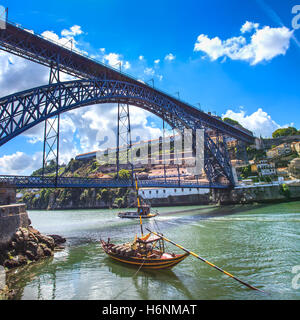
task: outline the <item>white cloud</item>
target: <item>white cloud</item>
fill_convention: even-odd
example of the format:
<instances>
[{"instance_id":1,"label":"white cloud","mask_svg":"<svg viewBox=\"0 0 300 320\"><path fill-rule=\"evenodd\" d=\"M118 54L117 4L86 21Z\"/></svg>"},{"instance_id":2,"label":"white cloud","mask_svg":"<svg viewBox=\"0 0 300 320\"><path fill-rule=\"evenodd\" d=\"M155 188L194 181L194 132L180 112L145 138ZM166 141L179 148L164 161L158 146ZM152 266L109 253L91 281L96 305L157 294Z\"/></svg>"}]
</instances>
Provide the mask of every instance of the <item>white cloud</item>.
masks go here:
<instances>
[{"instance_id":1,"label":"white cloud","mask_svg":"<svg viewBox=\"0 0 300 320\"><path fill-rule=\"evenodd\" d=\"M16 153L9 155L4 155L4 156L0 158L0 174L9 174L28 175L38 168L40 168L42 164L42 154L43 153L39 152L33 155L35 156L30 156L26 154L23 152L17 151Z\"/></svg>"},{"instance_id":2,"label":"white cloud","mask_svg":"<svg viewBox=\"0 0 300 320\"><path fill-rule=\"evenodd\" d=\"M119 64L120 65L126 70L130 68L131 64L127 61L124 62L122 59L122 55L120 54L114 53L110 53L105 55L104 54L103 60L104 58L104 62L109 64L111 66L117 68Z\"/></svg>"},{"instance_id":3,"label":"white cloud","mask_svg":"<svg viewBox=\"0 0 300 320\"><path fill-rule=\"evenodd\" d=\"M61 31L61 35L67 37L72 37L83 34L83 31L81 30L81 26L77 25L73 25L75 26L72 26L69 30L65 29Z\"/></svg>"},{"instance_id":4,"label":"white cloud","mask_svg":"<svg viewBox=\"0 0 300 320\"><path fill-rule=\"evenodd\" d=\"M151 68L150 69L149 67L145 69L144 72L146 75L154 75L155 71Z\"/></svg>"},{"instance_id":5,"label":"white cloud","mask_svg":"<svg viewBox=\"0 0 300 320\"><path fill-rule=\"evenodd\" d=\"M241 125L250 130L253 131L254 135L260 137L258 136L267 137L271 137L273 132L279 128L289 126L287 125L281 126L274 121L268 113L264 111L260 108L256 111L249 115L246 115L246 113L243 109L243 107L241 107L239 112L235 112L231 110L227 110L227 112L222 116L223 118L228 117L239 122Z\"/></svg>"},{"instance_id":6,"label":"white cloud","mask_svg":"<svg viewBox=\"0 0 300 320\"><path fill-rule=\"evenodd\" d=\"M131 65L127 60L123 65L124 69L126 70L130 68L131 66Z\"/></svg>"},{"instance_id":7,"label":"white cloud","mask_svg":"<svg viewBox=\"0 0 300 320\"><path fill-rule=\"evenodd\" d=\"M139 60L142 60L140 61L144 60L144 56L140 55L139 58Z\"/></svg>"},{"instance_id":8,"label":"white cloud","mask_svg":"<svg viewBox=\"0 0 300 320\"><path fill-rule=\"evenodd\" d=\"M250 27L255 29L255 33L251 37L250 41L248 43L246 38L242 36L234 37L224 40L222 40L218 37L210 38L206 35L202 34L198 36L197 40L194 47L194 51L201 51L207 54L212 61L216 60L221 57L227 57L233 60L240 60L249 62L251 65L255 65L260 62L272 60L276 56L285 54L289 47L293 32L286 27L272 28L268 26L258 29L258 27L255 23L246 22L243 26L241 30L246 31L250 31Z\"/></svg>"},{"instance_id":9,"label":"white cloud","mask_svg":"<svg viewBox=\"0 0 300 320\"><path fill-rule=\"evenodd\" d=\"M156 64L158 64L160 61L160 59L156 59L154 62Z\"/></svg>"},{"instance_id":10,"label":"white cloud","mask_svg":"<svg viewBox=\"0 0 300 320\"><path fill-rule=\"evenodd\" d=\"M242 27L240 31L243 33L249 32L253 30L251 29L258 29L259 25L259 23L255 23L247 21L246 21L244 25Z\"/></svg>"},{"instance_id":11,"label":"white cloud","mask_svg":"<svg viewBox=\"0 0 300 320\"><path fill-rule=\"evenodd\" d=\"M165 60L171 61L175 59L175 56L171 53L170 53L165 56Z\"/></svg>"}]
</instances>

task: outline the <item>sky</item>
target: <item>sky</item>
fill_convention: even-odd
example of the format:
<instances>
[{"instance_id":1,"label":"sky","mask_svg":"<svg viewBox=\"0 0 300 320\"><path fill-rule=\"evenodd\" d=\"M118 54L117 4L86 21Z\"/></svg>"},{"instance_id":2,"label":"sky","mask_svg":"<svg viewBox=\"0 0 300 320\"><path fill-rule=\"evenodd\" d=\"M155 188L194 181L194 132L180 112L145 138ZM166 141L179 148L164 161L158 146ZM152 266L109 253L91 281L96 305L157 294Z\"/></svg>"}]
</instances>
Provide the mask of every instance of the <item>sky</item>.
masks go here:
<instances>
[{"instance_id":1,"label":"sky","mask_svg":"<svg viewBox=\"0 0 300 320\"><path fill-rule=\"evenodd\" d=\"M208 112L237 120L257 136L270 137L276 129L292 125L300 130L300 97L299 93L300 57L300 19L292 10L300 1L280 0L210 0L161 1L113 0L70 0L45 2L41 1L13 1L0 0L0 6L8 7L8 19L30 30L70 47L72 39L74 48L118 69L120 62L123 71L142 81L146 82ZM108 135L110 147L116 142L117 111L115 105L102 104L78 109L63 114L61 118L60 163L66 163L77 154L97 150L102 139ZM10 141L0 148L0 174L29 174L42 165L43 133L42 123ZM0 97L48 83L49 69L0 50ZM161 135L162 120L143 110L130 106L133 140L153 138ZM70 76L62 75L62 80L69 80Z\"/></svg>"}]
</instances>

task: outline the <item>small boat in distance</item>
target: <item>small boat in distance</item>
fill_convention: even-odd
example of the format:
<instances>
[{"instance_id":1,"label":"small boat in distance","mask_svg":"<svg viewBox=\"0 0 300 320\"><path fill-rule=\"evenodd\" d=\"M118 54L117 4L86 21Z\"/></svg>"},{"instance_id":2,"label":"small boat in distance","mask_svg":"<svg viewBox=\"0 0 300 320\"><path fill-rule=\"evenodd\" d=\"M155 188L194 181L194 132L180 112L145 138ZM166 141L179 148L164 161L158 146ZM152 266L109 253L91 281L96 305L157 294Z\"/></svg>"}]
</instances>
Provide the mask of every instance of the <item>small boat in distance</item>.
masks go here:
<instances>
[{"instance_id":1,"label":"small boat in distance","mask_svg":"<svg viewBox=\"0 0 300 320\"><path fill-rule=\"evenodd\" d=\"M146 218L150 218L154 217L158 215L158 212L152 213L150 211L150 205L145 203L144 199L139 195L138 188L137 178L135 179L136 185L137 205L137 211L122 212L118 213L118 216L121 218L131 218L129 219L137 218L141 218L139 217Z\"/></svg>"},{"instance_id":2,"label":"small boat in distance","mask_svg":"<svg viewBox=\"0 0 300 320\"><path fill-rule=\"evenodd\" d=\"M145 204L141 206L138 206L137 211L125 212L121 212L117 215L121 218L139 218L140 216L143 218L149 218L157 216L158 213L157 212L153 213L150 213L150 206Z\"/></svg>"}]
</instances>

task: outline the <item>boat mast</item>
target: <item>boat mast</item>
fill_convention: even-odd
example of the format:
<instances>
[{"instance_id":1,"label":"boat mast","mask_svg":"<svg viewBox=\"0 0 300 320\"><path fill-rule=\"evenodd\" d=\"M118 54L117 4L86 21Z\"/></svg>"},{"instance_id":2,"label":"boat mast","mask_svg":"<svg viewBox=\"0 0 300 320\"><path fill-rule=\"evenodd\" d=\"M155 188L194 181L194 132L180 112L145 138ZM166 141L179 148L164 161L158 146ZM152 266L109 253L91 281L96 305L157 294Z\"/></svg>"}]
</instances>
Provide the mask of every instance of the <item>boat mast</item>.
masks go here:
<instances>
[{"instance_id":1,"label":"boat mast","mask_svg":"<svg viewBox=\"0 0 300 320\"><path fill-rule=\"evenodd\" d=\"M138 190L137 176L135 175L136 188L137 200L138 204L137 209L140 216L140 218L139 216L140 220L141 234L143 238L143 233L142 218L141 216L143 212L143 210L140 211L140 202Z\"/></svg>"}]
</instances>

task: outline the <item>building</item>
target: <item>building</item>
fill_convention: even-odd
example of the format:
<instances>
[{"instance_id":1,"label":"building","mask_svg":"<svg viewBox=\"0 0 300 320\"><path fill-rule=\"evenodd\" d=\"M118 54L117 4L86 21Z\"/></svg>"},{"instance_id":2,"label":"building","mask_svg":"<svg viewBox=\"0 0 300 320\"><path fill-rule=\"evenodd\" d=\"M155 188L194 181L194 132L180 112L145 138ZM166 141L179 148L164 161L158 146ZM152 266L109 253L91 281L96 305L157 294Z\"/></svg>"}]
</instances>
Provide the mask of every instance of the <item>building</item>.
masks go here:
<instances>
[{"instance_id":1,"label":"building","mask_svg":"<svg viewBox=\"0 0 300 320\"><path fill-rule=\"evenodd\" d=\"M160 198L158 199L165 198L166 198L170 196L174 196L193 195L200 195L207 194L211 191L210 190L205 188L164 188L166 189L160 188L142 188L139 190L139 194L144 198L149 199Z\"/></svg>"},{"instance_id":2,"label":"building","mask_svg":"<svg viewBox=\"0 0 300 320\"><path fill-rule=\"evenodd\" d=\"M299 156L300 154L300 142L294 142L291 144L291 148L293 152L297 152Z\"/></svg>"},{"instance_id":3,"label":"building","mask_svg":"<svg viewBox=\"0 0 300 320\"><path fill-rule=\"evenodd\" d=\"M300 179L300 158L295 158L295 159L291 161L288 167L288 171L289 171L291 177L296 179Z\"/></svg>"},{"instance_id":4,"label":"building","mask_svg":"<svg viewBox=\"0 0 300 320\"><path fill-rule=\"evenodd\" d=\"M251 172L256 173L258 173L259 176L267 176L276 175L277 173L274 163L270 163L266 160L262 160L255 164L252 164L251 167Z\"/></svg>"},{"instance_id":5,"label":"building","mask_svg":"<svg viewBox=\"0 0 300 320\"><path fill-rule=\"evenodd\" d=\"M280 177L285 178L289 178L290 175L289 174L288 168L277 168L277 174L278 178Z\"/></svg>"},{"instance_id":6,"label":"building","mask_svg":"<svg viewBox=\"0 0 300 320\"><path fill-rule=\"evenodd\" d=\"M283 156L288 155L293 152L292 151L291 144L287 143L284 143L280 145L276 147L275 147L270 150L266 152L268 158L270 159L279 157Z\"/></svg>"}]
</instances>

